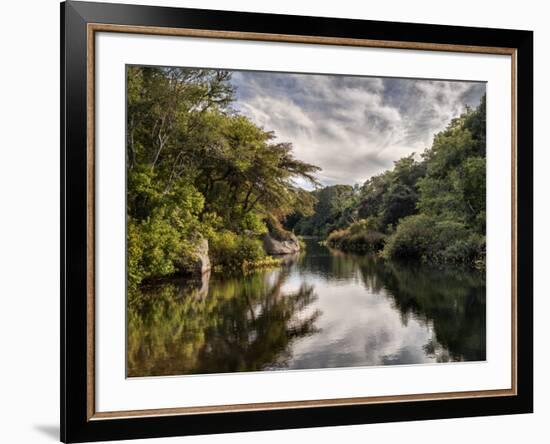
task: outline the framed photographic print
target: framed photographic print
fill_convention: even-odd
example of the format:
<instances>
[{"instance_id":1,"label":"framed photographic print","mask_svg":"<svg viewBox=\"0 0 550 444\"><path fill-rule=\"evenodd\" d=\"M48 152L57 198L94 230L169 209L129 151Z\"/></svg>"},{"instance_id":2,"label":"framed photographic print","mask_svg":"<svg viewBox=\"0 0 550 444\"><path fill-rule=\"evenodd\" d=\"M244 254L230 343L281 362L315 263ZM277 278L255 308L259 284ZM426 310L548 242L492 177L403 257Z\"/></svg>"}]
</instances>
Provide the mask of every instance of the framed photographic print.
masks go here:
<instances>
[{"instance_id":1,"label":"framed photographic print","mask_svg":"<svg viewBox=\"0 0 550 444\"><path fill-rule=\"evenodd\" d=\"M532 38L531 31L477 28L79 2L61 4L62 60L61 430L63 442L77 442L532 412Z\"/></svg>"}]
</instances>

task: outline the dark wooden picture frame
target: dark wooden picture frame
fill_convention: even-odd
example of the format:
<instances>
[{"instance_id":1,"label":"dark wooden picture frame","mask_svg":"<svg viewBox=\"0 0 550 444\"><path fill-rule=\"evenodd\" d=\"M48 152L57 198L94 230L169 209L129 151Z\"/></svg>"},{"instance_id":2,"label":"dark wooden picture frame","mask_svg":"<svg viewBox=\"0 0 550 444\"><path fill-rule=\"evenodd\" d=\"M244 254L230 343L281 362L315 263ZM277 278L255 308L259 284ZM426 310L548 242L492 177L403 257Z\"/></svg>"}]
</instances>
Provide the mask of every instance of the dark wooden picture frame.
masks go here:
<instances>
[{"instance_id":1,"label":"dark wooden picture frame","mask_svg":"<svg viewBox=\"0 0 550 444\"><path fill-rule=\"evenodd\" d=\"M78 2L61 3L61 354L61 440L67 442L75 442L342 425L458 417L527 413L533 411L533 311L532 290L533 248L532 187L533 137L533 33L529 31L494 29L249 13ZM291 402L108 413L95 412L94 393L94 120L94 33L100 31L146 34L194 36L246 40L362 46L511 55L512 59L512 265L512 389L487 391Z\"/></svg>"}]
</instances>

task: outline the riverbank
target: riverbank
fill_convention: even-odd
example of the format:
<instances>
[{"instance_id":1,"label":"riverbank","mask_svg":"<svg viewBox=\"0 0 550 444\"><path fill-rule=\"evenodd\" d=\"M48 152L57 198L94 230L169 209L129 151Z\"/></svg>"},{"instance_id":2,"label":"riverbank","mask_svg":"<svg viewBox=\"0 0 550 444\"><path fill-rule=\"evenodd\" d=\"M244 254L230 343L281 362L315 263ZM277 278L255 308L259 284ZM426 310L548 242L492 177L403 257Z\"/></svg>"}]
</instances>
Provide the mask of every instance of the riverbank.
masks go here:
<instances>
[{"instance_id":1,"label":"riverbank","mask_svg":"<svg viewBox=\"0 0 550 444\"><path fill-rule=\"evenodd\" d=\"M367 219L352 223L348 228L332 232L326 239L326 244L330 247L344 251L362 254L367 253L375 253L386 260L415 261L431 264L448 264L463 265L481 270L485 270L485 237L474 232L460 223L432 218L421 214L407 217L402 220L395 230L390 230L388 234L381 232Z\"/></svg>"}]
</instances>

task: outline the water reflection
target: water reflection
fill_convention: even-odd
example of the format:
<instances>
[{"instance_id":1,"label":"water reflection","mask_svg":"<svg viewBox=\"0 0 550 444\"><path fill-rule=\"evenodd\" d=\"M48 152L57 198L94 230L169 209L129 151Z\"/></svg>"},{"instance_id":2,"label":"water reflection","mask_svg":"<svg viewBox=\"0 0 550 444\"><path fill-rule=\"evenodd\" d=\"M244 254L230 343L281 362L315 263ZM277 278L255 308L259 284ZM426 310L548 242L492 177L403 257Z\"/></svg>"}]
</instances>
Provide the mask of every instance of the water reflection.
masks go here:
<instances>
[{"instance_id":1,"label":"water reflection","mask_svg":"<svg viewBox=\"0 0 550 444\"><path fill-rule=\"evenodd\" d=\"M296 369L481 360L485 360L485 282L482 274L465 270L441 269L383 262L372 256L356 256L330 250L309 239L306 252L289 258L283 267L239 277L204 276L202 282L171 281L145 288L131 298L128 310L128 376L172 375L284 369Z\"/></svg>"}]
</instances>

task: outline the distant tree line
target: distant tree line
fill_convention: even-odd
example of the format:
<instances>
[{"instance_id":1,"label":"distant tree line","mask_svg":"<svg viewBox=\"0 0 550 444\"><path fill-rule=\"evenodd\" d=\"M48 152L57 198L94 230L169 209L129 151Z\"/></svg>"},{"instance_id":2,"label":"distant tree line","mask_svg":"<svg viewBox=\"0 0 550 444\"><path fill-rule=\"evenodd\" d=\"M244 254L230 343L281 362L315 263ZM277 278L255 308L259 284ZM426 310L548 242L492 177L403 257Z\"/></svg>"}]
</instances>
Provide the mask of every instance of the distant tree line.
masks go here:
<instances>
[{"instance_id":1,"label":"distant tree line","mask_svg":"<svg viewBox=\"0 0 550 444\"><path fill-rule=\"evenodd\" d=\"M312 191L311 195L316 201L313 214L302 213L299 209L286 218L285 226L298 234L325 237L329 246L347 251L362 252L377 252L387 259L408 259L439 263L461 263L483 267L485 263L486 187L486 100L484 95L476 109L468 109L460 116L450 122L446 129L435 135L432 146L424 151L418 159L412 154L395 162L393 168L369 179L360 187L337 185Z\"/></svg>"}]
</instances>

